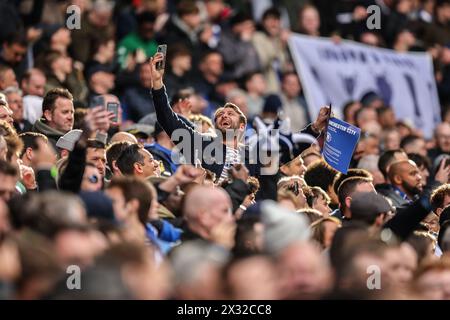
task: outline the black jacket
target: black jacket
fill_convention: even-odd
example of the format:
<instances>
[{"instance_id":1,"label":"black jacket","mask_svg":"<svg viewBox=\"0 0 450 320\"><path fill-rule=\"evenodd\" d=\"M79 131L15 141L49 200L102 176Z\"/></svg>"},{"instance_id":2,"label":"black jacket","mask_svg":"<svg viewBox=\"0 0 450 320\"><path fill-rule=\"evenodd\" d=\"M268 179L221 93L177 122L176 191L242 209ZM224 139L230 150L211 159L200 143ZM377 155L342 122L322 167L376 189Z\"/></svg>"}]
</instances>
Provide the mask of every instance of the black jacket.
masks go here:
<instances>
[{"instance_id":1,"label":"black jacket","mask_svg":"<svg viewBox=\"0 0 450 320\"><path fill-rule=\"evenodd\" d=\"M391 184L379 184L375 186L376 191L382 195L392 200L392 204L397 208L404 206L408 204L407 200L403 199L401 195L397 193Z\"/></svg>"},{"instance_id":2,"label":"black jacket","mask_svg":"<svg viewBox=\"0 0 450 320\"><path fill-rule=\"evenodd\" d=\"M194 164L196 155L201 161L202 167L215 173L218 178L221 174L225 163L226 151L226 147L221 138L211 136L199 133L185 123L172 109L169 103L165 87L158 90L152 90L153 97L153 101L158 121L166 132L171 138L175 145L182 148L180 152L184 156L187 163ZM251 176L260 177L262 166L260 160L258 147L251 154L247 146L242 146L240 152L244 157L244 163L248 169ZM300 132L315 135L310 126L304 129ZM176 135L181 132L181 137ZM183 141L186 137L189 141Z\"/></svg>"},{"instance_id":3,"label":"black jacket","mask_svg":"<svg viewBox=\"0 0 450 320\"><path fill-rule=\"evenodd\" d=\"M397 208L397 212L393 218L386 223L383 227L388 228L392 230L394 234L402 240L406 240L412 233L416 229L419 224L432 210L429 200L432 190L439 186L439 182L432 182L425 187L424 190L419 198L413 202L405 206Z\"/></svg>"}]
</instances>

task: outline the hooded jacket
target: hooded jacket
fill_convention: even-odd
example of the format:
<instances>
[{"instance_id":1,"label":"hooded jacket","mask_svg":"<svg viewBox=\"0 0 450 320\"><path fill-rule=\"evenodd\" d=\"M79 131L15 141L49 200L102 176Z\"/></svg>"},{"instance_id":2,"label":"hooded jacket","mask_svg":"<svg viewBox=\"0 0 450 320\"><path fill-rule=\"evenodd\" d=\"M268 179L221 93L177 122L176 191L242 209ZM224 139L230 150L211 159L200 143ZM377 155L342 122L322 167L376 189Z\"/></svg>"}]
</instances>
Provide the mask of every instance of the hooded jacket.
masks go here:
<instances>
[{"instance_id":1,"label":"hooded jacket","mask_svg":"<svg viewBox=\"0 0 450 320\"><path fill-rule=\"evenodd\" d=\"M64 135L65 133L55 129L47 125L46 120L43 118L37 120L33 126L32 131L35 132L45 135L52 144L55 150L58 150L56 146L56 143L60 137Z\"/></svg>"}]
</instances>

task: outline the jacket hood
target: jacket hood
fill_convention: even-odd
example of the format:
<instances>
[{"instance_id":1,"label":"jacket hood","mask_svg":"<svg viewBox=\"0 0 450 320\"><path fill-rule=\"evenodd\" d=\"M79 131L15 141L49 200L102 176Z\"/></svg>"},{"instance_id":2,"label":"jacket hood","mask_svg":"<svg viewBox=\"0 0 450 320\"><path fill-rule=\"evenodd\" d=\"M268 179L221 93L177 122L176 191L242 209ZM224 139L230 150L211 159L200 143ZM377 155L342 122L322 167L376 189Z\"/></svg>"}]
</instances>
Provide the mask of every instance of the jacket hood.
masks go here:
<instances>
[{"instance_id":1,"label":"jacket hood","mask_svg":"<svg viewBox=\"0 0 450 320\"><path fill-rule=\"evenodd\" d=\"M46 124L44 119L40 118L42 119L38 119L33 126L33 131L41 133L47 136L54 137L59 137L64 135L65 133L61 131L55 129L51 127Z\"/></svg>"}]
</instances>

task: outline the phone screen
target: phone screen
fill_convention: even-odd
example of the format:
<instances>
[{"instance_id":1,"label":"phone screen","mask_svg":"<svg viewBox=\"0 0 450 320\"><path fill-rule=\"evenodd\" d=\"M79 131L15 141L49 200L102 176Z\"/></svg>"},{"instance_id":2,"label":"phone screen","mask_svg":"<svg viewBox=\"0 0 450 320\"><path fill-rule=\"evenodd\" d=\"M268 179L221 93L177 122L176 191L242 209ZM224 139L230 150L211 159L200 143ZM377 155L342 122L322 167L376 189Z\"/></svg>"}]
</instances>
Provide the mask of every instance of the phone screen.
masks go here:
<instances>
[{"instance_id":1,"label":"phone screen","mask_svg":"<svg viewBox=\"0 0 450 320\"><path fill-rule=\"evenodd\" d=\"M115 102L110 102L108 103L107 104L107 111L114 113L115 116L114 117L112 120L112 122L118 122L118 116L119 108L119 104Z\"/></svg>"},{"instance_id":2,"label":"phone screen","mask_svg":"<svg viewBox=\"0 0 450 320\"><path fill-rule=\"evenodd\" d=\"M164 56L164 60L156 64L156 68L159 70L161 70L165 68L165 64L167 49L167 45L163 44L165 45L160 45L157 47L157 51L158 53L162 53Z\"/></svg>"}]
</instances>

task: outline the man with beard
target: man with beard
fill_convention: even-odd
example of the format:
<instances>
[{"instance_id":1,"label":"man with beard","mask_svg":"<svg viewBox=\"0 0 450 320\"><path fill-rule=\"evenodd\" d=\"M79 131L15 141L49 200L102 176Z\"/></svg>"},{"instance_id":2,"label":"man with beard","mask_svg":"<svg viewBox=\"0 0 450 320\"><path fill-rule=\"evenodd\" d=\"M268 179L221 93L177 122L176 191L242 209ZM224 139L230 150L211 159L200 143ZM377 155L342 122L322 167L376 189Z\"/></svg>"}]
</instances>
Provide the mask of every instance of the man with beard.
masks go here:
<instances>
[{"instance_id":1,"label":"man with beard","mask_svg":"<svg viewBox=\"0 0 450 320\"><path fill-rule=\"evenodd\" d=\"M408 160L406 161L400 161L393 163L389 169L388 174L390 180L394 189L395 193L401 197L405 200L409 202L415 200L416 196L420 194L423 190L422 179L419 168L417 166L412 160Z\"/></svg>"},{"instance_id":2,"label":"man with beard","mask_svg":"<svg viewBox=\"0 0 450 320\"><path fill-rule=\"evenodd\" d=\"M162 78L165 71L156 69L156 64L164 59L163 54L156 54L153 58L151 64L151 71L153 83L153 100L158 121L176 145L182 140L178 147L182 147L182 152L188 163L201 163L202 167L215 173L220 182L228 178L231 174L233 165L241 163L246 165L252 176L271 175L277 173L271 170L263 172L263 165L275 169L276 160L267 153L267 159L262 159L260 151L256 156L252 154L242 145L247 119L239 107L231 103L227 103L222 107L217 109L213 119L219 137L214 137L196 132L180 119L170 106ZM323 107L320 111L316 121L301 132L316 136L325 128L329 111L329 107Z\"/></svg>"}]
</instances>

